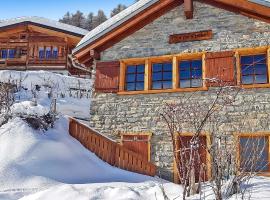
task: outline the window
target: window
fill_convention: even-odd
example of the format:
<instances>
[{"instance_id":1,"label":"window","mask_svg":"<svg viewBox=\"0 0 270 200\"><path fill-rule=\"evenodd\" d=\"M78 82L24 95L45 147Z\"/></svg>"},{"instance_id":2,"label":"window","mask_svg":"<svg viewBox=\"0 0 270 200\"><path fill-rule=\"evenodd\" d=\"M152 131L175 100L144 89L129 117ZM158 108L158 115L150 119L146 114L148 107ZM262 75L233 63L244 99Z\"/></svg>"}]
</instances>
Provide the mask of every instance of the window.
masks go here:
<instances>
[{"instance_id":1,"label":"window","mask_svg":"<svg viewBox=\"0 0 270 200\"><path fill-rule=\"evenodd\" d=\"M269 157L268 153L269 149L269 136L265 136L261 135L263 136L240 136L239 140L240 150L239 154L240 158L240 168L242 171L249 172L264 172L269 171Z\"/></svg>"},{"instance_id":2,"label":"window","mask_svg":"<svg viewBox=\"0 0 270 200\"><path fill-rule=\"evenodd\" d=\"M51 47L46 47L46 59L51 59L52 58L52 54Z\"/></svg>"},{"instance_id":3,"label":"window","mask_svg":"<svg viewBox=\"0 0 270 200\"><path fill-rule=\"evenodd\" d=\"M144 90L144 83L145 69L145 65L129 65L131 66L127 66L126 73L126 80L125 89L128 91L139 91Z\"/></svg>"},{"instance_id":4,"label":"window","mask_svg":"<svg viewBox=\"0 0 270 200\"><path fill-rule=\"evenodd\" d=\"M59 58L58 57L58 48L56 47L53 48L53 53L52 57L55 59Z\"/></svg>"},{"instance_id":5,"label":"window","mask_svg":"<svg viewBox=\"0 0 270 200\"><path fill-rule=\"evenodd\" d=\"M8 52L8 57L11 58L15 58L15 49L9 49Z\"/></svg>"},{"instance_id":6,"label":"window","mask_svg":"<svg viewBox=\"0 0 270 200\"><path fill-rule=\"evenodd\" d=\"M180 88L193 88L202 87L202 60L189 60L185 61L180 61L179 66L179 80Z\"/></svg>"},{"instance_id":7,"label":"window","mask_svg":"<svg viewBox=\"0 0 270 200\"><path fill-rule=\"evenodd\" d=\"M241 83L245 85L258 84L264 84L268 83L268 75L267 58L266 54L262 54L258 55L253 55L245 56L241 56Z\"/></svg>"},{"instance_id":8,"label":"window","mask_svg":"<svg viewBox=\"0 0 270 200\"><path fill-rule=\"evenodd\" d=\"M44 47L39 47L39 59L44 59L45 57Z\"/></svg>"},{"instance_id":9,"label":"window","mask_svg":"<svg viewBox=\"0 0 270 200\"><path fill-rule=\"evenodd\" d=\"M1 57L2 59L6 59L7 57L8 52L7 51L6 49L2 49L1 52Z\"/></svg>"},{"instance_id":10,"label":"window","mask_svg":"<svg viewBox=\"0 0 270 200\"><path fill-rule=\"evenodd\" d=\"M154 63L152 66L152 89L168 89L172 88L172 63Z\"/></svg>"}]
</instances>

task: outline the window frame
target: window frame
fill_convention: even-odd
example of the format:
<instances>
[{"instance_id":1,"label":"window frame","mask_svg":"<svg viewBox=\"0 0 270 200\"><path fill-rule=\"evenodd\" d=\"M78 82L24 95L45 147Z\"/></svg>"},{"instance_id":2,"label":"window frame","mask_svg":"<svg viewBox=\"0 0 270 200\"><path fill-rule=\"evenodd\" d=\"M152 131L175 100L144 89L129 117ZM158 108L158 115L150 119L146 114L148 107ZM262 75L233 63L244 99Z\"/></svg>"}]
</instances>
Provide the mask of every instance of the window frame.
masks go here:
<instances>
[{"instance_id":1,"label":"window frame","mask_svg":"<svg viewBox=\"0 0 270 200\"><path fill-rule=\"evenodd\" d=\"M138 58L133 58L120 60L120 65L119 90L118 94L122 95L145 94L167 93L180 92L187 92L204 91L209 90L205 83L205 52L200 52L198 53L187 53L172 55L158 56L154 57ZM179 75L179 62L182 60L197 60L202 59L202 86L200 87L180 88L179 81L180 80ZM155 63L165 63L167 62L172 63L172 88L168 89L152 89L152 65ZM145 70L144 90L140 91L125 91L125 85L126 69L128 65L140 65L144 63Z\"/></svg>"},{"instance_id":2,"label":"window frame","mask_svg":"<svg viewBox=\"0 0 270 200\"><path fill-rule=\"evenodd\" d=\"M137 87L137 83L143 83L144 85L142 86L146 86L145 85L144 83L145 79L145 65L143 64L131 64L133 65L128 65L126 66L125 75L125 91L143 91L144 89L144 87L143 88L142 90L138 90L136 89ZM127 84L129 83L131 83L135 84L135 90L127 90ZM135 80L131 82L128 82L127 77L127 75L133 75L131 74L135 75ZM136 68L136 71L133 73L128 73L127 71L129 66L130 67L132 66ZM143 74L144 76L144 80L142 81L138 81L137 79L138 75L140 75ZM144 66L144 72L138 72L137 70L138 66Z\"/></svg>"},{"instance_id":3,"label":"window frame","mask_svg":"<svg viewBox=\"0 0 270 200\"><path fill-rule=\"evenodd\" d=\"M270 176L270 132L256 132L254 133L235 133L235 140L237 144L237 150L236 157L237 155L236 161L237 165L237 169L240 169L241 160L240 156L240 138L243 137L248 137L252 138L261 137L268 137L268 171L255 172L259 175L266 176Z\"/></svg>"},{"instance_id":4,"label":"window frame","mask_svg":"<svg viewBox=\"0 0 270 200\"><path fill-rule=\"evenodd\" d=\"M270 47L258 47L256 48L244 48L235 50L236 63L237 71L237 85L243 88L247 88L245 89L251 88L249 89L256 88L266 88L270 87ZM266 83L245 84L242 84L242 72L241 67L242 69L241 61L241 57L244 56L249 56L260 55L262 54L266 54L266 60L267 76L268 82Z\"/></svg>"}]
</instances>

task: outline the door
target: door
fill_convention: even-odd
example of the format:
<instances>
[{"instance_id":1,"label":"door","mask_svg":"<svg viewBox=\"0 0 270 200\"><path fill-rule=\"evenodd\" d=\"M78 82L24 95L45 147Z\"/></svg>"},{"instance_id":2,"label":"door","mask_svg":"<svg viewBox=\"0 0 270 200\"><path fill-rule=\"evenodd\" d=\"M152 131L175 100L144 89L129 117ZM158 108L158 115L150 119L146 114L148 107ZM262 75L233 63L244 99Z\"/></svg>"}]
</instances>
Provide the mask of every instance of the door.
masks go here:
<instances>
[{"instance_id":1,"label":"door","mask_svg":"<svg viewBox=\"0 0 270 200\"><path fill-rule=\"evenodd\" d=\"M196 182L199 182L199 180L203 181L207 181L208 180L207 171L208 171L207 166L207 140L206 136L200 136L199 141L199 147L198 152L193 154L195 170L195 178ZM187 165L185 164L189 163L190 155L191 152L190 151L191 141L193 137L194 136L181 136L181 139L179 136L179 148L181 145L182 156L179 155L179 160L182 166ZM181 158L187 160L181 160ZM179 182L179 181L180 180L176 181ZM186 168L185 171L187 170Z\"/></svg>"},{"instance_id":2,"label":"door","mask_svg":"<svg viewBox=\"0 0 270 200\"><path fill-rule=\"evenodd\" d=\"M148 134L123 134L122 137L122 145L126 148L136 153L139 153L146 161L150 161L150 137L152 137Z\"/></svg>"}]
</instances>

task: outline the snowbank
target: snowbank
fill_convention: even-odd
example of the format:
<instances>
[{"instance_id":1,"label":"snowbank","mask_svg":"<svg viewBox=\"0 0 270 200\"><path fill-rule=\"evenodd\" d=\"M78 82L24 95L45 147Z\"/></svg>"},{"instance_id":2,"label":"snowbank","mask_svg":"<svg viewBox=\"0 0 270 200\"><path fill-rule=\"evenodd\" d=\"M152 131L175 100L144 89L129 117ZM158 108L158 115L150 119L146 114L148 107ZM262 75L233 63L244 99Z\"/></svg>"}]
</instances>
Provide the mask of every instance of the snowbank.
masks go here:
<instances>
[{"instance_id":1,"label":"snowbank","mask_svg":"<svg viewBox=\"0 0 270 200\"><path fill-rule=\"evenodd\" d=\"M131 190L127 183L134 183L147 182L146 185L135 185L134 188L142 189L146 188L147 192L141 191L146 197L151 190L156 191L161 191L156 189L158 181L154 178L129 172L113 167L103 162L92 153L87 150L77 141L68 134L68 120L65 118L60 118L56 123L54 129L50 129L46 132L37 131L32 129L23 121L19 118L15 118L0 128L0 199L17 199L26 195L45 190L44 192L38 193L38 198L34 195L33 199L40 199L39 195L51 196L51 199L58 199L56 195L61 195L61 200L63 194L67 192L69 188L73 188L70 195L75 195L76 191L85 186L85 191L77 195L86 195L94 191L98 193L100 187L106 191L110 190L111 192L108 198L122 191ZM108 182L126 182L117 188L117 184L112 184L107 188ZM70 185L72 184L87 184L84 186ZM107 183L103 185L90 184L92 183ZM55 192L55 198L51 195L51 191ZM114 190L113 185L116 186Z\"/></svg>"}]
</instances>

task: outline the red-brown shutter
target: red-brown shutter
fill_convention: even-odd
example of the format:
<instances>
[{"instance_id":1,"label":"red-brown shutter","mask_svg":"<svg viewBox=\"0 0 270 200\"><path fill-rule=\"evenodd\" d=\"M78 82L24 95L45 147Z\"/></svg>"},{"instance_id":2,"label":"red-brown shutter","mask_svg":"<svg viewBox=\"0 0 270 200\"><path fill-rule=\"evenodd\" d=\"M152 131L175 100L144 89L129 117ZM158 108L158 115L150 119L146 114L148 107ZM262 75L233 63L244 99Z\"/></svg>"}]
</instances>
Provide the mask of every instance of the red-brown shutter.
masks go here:
<instances>
[{"instance_id":1,"label":"red-brown shutter","mask_svg":"<svg viewBox=\"0 0 270 200\"><path fill-rule=\"evenodd\" d=\"M96 68L95 90L96 92L113 93L117 93L119 90L119 80L120 66L120 62L118 61L110 61L108 62L98 62Z\"/></svg>"},{"instance_id":2,"label":"red-brown shutter","mask_svg":"<svg viewBox=\"0 0 270 200\"><path fill-rule=\"evenodd\" d=\"M232 85L236 85L235 68L235 63L234 52L230 51L225 51L227 52L217 52L207 53L205 62L206 64L206 78L209 79L217 79L217 82L207 81L207 86L217 86Z\"/></svg>"}]
</instances>

